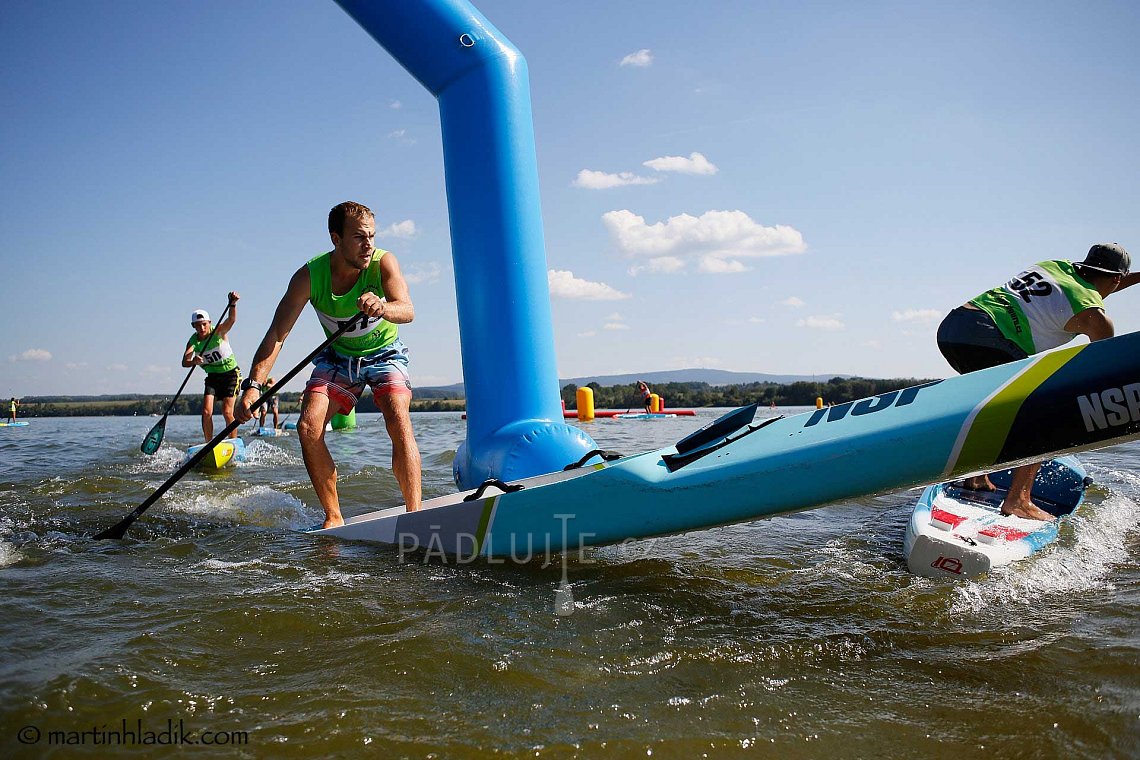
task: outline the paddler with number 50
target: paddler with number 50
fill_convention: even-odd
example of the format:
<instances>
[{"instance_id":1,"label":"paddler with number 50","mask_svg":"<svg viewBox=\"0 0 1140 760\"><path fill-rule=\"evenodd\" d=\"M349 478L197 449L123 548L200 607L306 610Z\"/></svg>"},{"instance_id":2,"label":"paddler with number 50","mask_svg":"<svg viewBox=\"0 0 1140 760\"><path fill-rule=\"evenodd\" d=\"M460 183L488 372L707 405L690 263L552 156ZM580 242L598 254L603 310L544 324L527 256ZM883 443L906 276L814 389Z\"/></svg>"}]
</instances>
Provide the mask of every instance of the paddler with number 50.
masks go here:
<instances>
[{"instance_id":1,"label":"paddler with number 50","mask_svg":"<svg viewBox=\"0 0 1140 760\"><path fill-rule=\"evenodd\" d=\"M237 418L244 423L253 417L250 408L259 398L282 346L307 302L311 303L328 337L363 312L363 317L314 360L315 368L305 388L297 430L307 471L325 512L324 529L343 525L336 482L336 467L324 439L325 429L335 413L348 414L355 406L366 386L370 386L393 446L392 465L408 511L418 510L421 502L421 464L409 414L412 395L407 350L398 337L398 325L412 322L415 314L407 285L394 255L374 247L375 219L371 210L355 201L336 205L328 215L328 230L334 250L313 258L294 273L256 354L237 411Z\"/></svg>"},{"instance_id":2,"label":"paddler with number 50","mask_svg":"<svg viewBox=\"0 0 1140 760\"><path fill-rule=\"evenodd\" d=\"M205 441L210 441L214 436L213 419L215 395L222 400L222 413L227 425L233 422L235 405L241 380L241 375L237 359L228 341L228 334L236 322L236 304L240 297L237 292L229 292L228 316L214 330L209 315L205 310L199 309L192 312L191 323L195 331L187 343L182 362L183 367L201 366L206 372L205 384L201 415L202 429ZM236 428L230 437L237 438Z\"/></svg>"}]
</instances>

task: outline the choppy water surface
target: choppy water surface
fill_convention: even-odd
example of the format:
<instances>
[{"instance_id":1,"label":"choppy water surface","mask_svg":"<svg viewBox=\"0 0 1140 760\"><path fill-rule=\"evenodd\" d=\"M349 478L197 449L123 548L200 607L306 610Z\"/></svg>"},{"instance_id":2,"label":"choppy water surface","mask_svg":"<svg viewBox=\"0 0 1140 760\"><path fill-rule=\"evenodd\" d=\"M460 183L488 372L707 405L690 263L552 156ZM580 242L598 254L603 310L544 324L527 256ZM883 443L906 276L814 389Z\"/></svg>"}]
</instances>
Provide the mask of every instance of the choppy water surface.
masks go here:
<instances>
[{"instance_id":1,"label":"choppy water surface","mask_svg":"<svg viewBox=\"0 0 1140 760\"><path fill-rule=\"evenodd\" d=\"M154 418L41 419L0 436L0 755L28 757L146 753L144 746L106 747L116 730L126 742L193 740L243 744L237 751L248 757L352 756L370 750L384 757L739 757L1137 757L1140 743L1140 444L1120 446L1081 457L1098 483L1057 544L1040 556L975 582L930 581L907 574L900 550L914 491L864 499L783 518L585 552L566 568L576 605L570 617L553 614L561 564L505 565L402 562L394 549L313 539L296 531L321 519L295 439L249 439L250 461L218 476L189 475L138 521L123 542L87 538L118 521L166 479L198 432L197 417L171 418L162 450L148 459L137 449ZM380 417L361 416L358 430L329 434L347 515L400 502ZM457 413L413 416L425 466L425 498L451 492L451 464L465 428ZM586 427L601 446L629 454L669 444L717 416L703 409L699 417L645 422L595 421ZM198 744L193 756L232 756L235 748Z\"/></svg>"}]
</instances>

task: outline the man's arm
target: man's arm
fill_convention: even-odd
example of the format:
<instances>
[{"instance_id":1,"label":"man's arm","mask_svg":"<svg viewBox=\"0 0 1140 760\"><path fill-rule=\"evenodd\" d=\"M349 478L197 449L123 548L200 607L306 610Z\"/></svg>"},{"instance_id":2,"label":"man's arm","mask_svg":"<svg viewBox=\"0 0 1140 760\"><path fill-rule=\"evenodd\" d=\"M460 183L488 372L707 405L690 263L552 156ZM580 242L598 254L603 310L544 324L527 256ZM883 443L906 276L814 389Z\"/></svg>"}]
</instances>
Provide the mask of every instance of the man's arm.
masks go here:
<instances>
[{"instance_id":1,"label":"man's arm","mask_svg":"<svg viewBox=\"0 0 1140 760\"><path fill-rule=\"evenodd\" d=\"M202 365L203 361L201 357L197 355L192 345L187 345L181 363L183 367L190 367Z\"/></svg>"},{"instance_id":2,"label":"man's arm","mask_svg":"<svg viewBox=\"0 0 1140 760\"><path fill-rule=\"evenodd\" d=\"M358 301L358 307L369 316L380 317L393 324L407 324L414 320L414 310L407 284L403 277L396 257L389 251L379 261L384 291L382 301L380 295L365 293Z\"/></svg>"},{"instance_id":3,"label":"man's arm","mask_svg":"<svg viewBox=\"0 0 1140 760\"><path fill-rule=\"evenodd\" d=\"M1121 283L1117 289L1116 293L1126 288L1130 287L1140 281L1140 272L1134 272L1122 277Z\"/></svg>"},{"instance_id":4,"label":"man's arm","mask_svg":"<svg viewBox=\"0 0 1140 760\"><path fill-rule=\"evenodd\" d=\"M254 356L249 375L250 380L264 384L270 373L282 346L309 298L310 292L310 278L307 266L302 266L291 278L289 285L276 310L273 319ZM256 389L251 388L243 392L235 409L235 416L243 423L253 418L249 408L261 395Z\"/></svg>"},{"instance_id":5,"label":"man's arm","mask_svg":"<svg viewBox=\"0 0 1140 760\"><path fill-rule=\"evenodd\" d=\"M1103 310L1099 308L1090 308L1078 313L1067 322L1065 326L1066 331L1085 335L1089 337L1090 341L1095 341L1114 337L1114 325Z\"/></svg>"},{"instance_id":6,"label":"man's arm","mask_svg":"<svg viewBox=\"0 0 1140 760\"><path fill-rule=\"evenodd\" d=\"M217 328L216 333L220 339L225 339L229 332L236 323L236 305L241 296L236 292L232 291L228 294L229 304L229 312L227 317Z\"/></svg>"}]
</instances>

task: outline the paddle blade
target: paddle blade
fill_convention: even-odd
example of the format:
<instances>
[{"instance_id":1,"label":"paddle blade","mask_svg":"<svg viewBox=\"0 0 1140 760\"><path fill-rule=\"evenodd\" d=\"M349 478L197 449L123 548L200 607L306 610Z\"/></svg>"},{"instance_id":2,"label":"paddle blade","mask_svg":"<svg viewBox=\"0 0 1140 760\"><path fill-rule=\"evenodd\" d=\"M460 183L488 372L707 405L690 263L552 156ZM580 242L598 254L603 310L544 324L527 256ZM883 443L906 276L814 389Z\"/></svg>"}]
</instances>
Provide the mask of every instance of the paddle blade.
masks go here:
<instances>
[{"instance_id":1,"label":"paddle blade","mask_svg":"<svg viewBox=\"0 0 1140 760\"><path fill-rule=\"evenodd\" d=\"M149 432L140 446L141 451L145 454L152 455L157 452L163 440L165 431L166 419L165 414L160 420Z\"/></svg>"}]
</instances>

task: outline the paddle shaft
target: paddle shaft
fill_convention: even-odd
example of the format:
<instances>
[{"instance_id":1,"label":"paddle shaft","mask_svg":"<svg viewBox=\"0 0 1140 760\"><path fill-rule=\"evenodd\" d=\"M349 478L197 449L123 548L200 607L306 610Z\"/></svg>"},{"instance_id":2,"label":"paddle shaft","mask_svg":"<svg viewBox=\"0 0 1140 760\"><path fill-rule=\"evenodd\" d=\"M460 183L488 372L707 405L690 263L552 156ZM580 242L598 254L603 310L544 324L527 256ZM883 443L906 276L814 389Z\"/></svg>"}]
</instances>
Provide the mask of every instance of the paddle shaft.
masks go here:
<instances>
[{"instance_id":1,"label":"paddle shaft","mask_svg":"<svg viewBox=\"0 0 1140 760\"><path fill-rule=\"evenodd\" d=\"M135 521L179 480L183 477L220 443L226 439L241 423L235 419L187 461L164 483L149 497L116 525L94 536L95 539L122 538L131 524ZM276 384L265 390L262 394L251 406L251 412L255 411L261 406L317 356L326 349L338 338L367 315L359 311L354 317L344 323L317 348L279 380Z\"/></svg>"}]
</instances>

